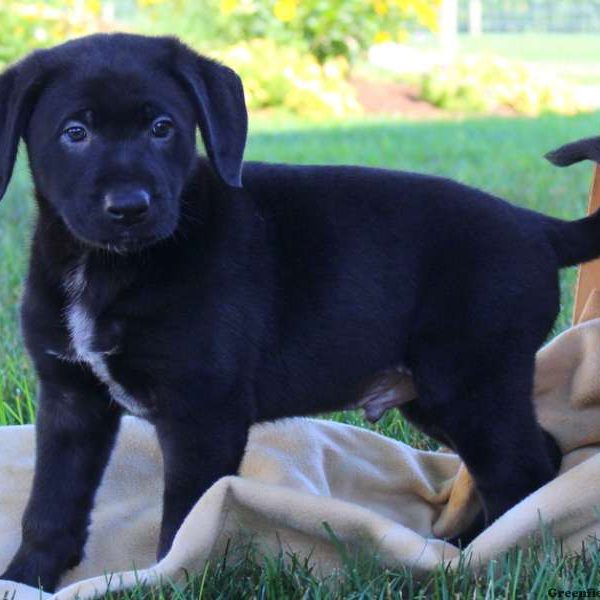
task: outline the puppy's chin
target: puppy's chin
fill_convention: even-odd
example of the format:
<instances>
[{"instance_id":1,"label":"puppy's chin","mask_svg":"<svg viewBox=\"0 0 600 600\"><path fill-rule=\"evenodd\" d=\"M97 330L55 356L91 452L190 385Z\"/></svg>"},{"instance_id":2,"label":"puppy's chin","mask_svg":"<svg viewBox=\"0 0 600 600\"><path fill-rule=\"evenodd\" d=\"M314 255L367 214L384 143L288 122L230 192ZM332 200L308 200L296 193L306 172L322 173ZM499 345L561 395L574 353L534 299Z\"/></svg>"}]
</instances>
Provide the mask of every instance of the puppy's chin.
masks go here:
<instances>
[{"instance_id":1,"label":"puppy's chin","mask_svg":"<svg viewBox=\"0 0 600 600\"><path fill-rule=\"evenodd\" d=\"M117 232L92 232L74 225L65 220L65 224L73 236L79 243L92 249L99 249L121 255L139 252L172 236L176 229L176 222L171 227L164 223L158 228L134 227Z\"/></svg>"},{"instance_id":2,"label":"puppy's chin","mask_svg":"<svg viewBox=\"0 0 600 600\"><path fill-rule=\"evenodd\" d=\"M139 252L165 239L170 236L166 236L162 237L135 238L125 239L121 239L105 241L87 242L87 244L119 255L132 254Z\"/></svg>"}]
</instances>

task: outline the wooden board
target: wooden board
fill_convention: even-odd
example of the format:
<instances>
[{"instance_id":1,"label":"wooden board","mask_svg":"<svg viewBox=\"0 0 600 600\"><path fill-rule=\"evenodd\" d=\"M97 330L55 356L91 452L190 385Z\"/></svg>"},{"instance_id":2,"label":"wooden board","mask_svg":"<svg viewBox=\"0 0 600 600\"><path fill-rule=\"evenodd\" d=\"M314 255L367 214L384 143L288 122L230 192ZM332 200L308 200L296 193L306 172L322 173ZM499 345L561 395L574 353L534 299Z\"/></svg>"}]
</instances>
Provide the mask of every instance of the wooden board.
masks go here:
<instances>
[{"instance_id":1,"label":"wooden board","mask_svg":"<svg viewBox=\"0 0 600 600\"><path fill-rule=\"evenodd\" d=\"M579 267L572 322L576 324L582 321L600 316L599 309L600 311L600 259L596 259ZM592 184L590 190L588 209L588 214L592 213L600 209L600 166L595 164Z\"/></svg>"}]
</instances>

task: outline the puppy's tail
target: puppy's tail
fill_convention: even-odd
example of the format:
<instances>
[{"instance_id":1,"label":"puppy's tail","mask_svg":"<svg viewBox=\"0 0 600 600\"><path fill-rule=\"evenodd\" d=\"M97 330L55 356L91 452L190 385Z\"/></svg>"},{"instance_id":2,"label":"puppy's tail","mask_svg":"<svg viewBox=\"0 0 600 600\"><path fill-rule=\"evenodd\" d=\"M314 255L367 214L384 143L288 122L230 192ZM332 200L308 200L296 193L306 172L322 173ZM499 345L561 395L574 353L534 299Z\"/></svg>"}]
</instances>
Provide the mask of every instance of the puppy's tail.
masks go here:
<instances>
[{"instance_id":1,"label":"puppy's tail","mask_svg":"<svg viewBox=\"0 0 600 600\"><path fill-rule=\"evenodd\" d=\"M600 256L600 210L587 217L571 222L548 218L546 222L546 228L552 244L556 252L560 267L572 266L590 261ZM556 166L565 167L586 160L591 160L600 164L600 136L584 139L564 145L546 154L545 158Z\"/></svg>"},{"instance_id":2,"label":"puppy's tail","mask_svg":"<svg viewBox=\"0 0 600 600\"><path fill-rule=\"evenodd\" d=\"M600 210L588 217L578 220L569 222L556 219L546 219L546 230L556 254L559 266L564 267L572 266L587 262L600 257Z\"/></svg>"}]
</instances>

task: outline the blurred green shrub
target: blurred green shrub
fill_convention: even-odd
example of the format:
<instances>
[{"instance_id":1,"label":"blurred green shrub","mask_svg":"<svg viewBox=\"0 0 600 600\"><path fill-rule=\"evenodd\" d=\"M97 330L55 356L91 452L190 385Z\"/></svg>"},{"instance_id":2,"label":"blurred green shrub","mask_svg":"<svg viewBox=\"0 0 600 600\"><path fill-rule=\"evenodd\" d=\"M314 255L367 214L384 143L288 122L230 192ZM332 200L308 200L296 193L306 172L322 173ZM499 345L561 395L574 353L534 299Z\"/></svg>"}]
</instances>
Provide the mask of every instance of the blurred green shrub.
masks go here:
<instances>
[{"instance_id":1,"label":"blurred green shrub","mask_svg":"<svg viewBox=\"0 0 600 600\"><path fill-rule=\"evenodd\" d=\"M451 65L437 67L422 77L419 96L435 105L448 110L482 112L490 112L508 108L520 114L535 115L545 112L572 114L580 109L573 86L567 82L547 73L542 72L536 67L494 56L476 56L461 59Z\"/></svg>"},{"instance_id":2,"label":"blurred green shrub","mask_svg":"<svg viewBox=\"0 0 600 600\"><path fill-rule=\"evenodd\" d=\"M321 63L333 57L342 56L349 60L376 40L405 38L407 26L417 23L431 30L436 29L438 0L220 0L220 12L223 17L220 29L222 34L235 36L237 40L255 37L268 37L286 44L302 43L309 52Z\"/></svg>"},{"instance_id":3,"label":"blurred green shrub","mask_svg":"<svg viewBox=\"0 0 600 600\"><path fill-rule=\"evenodd\" d=\"M108 23L102 17L102 6L100 0L19 0L12 2L0 1L0 68L5 65L18 59L32 50L53 45L64 41L69 38L107 28Z\"/></svg>"},{"instance_id":4,"label":"blurred green shrub","mask_svg":"<svg viewBox=\"0 0 600 600\"><path fill-rule=\"evenodd\" d=\"M356 114L362 112L352 88L347 81L348 63L344 58L331 59L321 66L314 57L289 46L278 46L274 41L266 39L255 39L245 42L241 42L211 55L234 69L241 77L244 83L247 104L250 109L282 108L302 116L315 119Z\"/></svg>"},{"instance_id":5,"label":"blurred green shrub","mask_svg":"<svg viewBox=\"0 0 600 600\"><path fill-rule=\"evenodd\" d=\"M171 30L198 47L206 44L207 37L212 44L228 45L257 38L271 39L280 45L293 46L312 55L322 64L331 58L341 56L350 61L362 50L376 41L405 40L408 29L416 25L430 30L437 29L438 8L441 0L195 0L137 0L141 16L153 15L154 27L165 31L165 25L171 25ZM194 34L194 27L201 32ZM182 26L173 26L179 21Z\"/></svg>"}]
</instances>

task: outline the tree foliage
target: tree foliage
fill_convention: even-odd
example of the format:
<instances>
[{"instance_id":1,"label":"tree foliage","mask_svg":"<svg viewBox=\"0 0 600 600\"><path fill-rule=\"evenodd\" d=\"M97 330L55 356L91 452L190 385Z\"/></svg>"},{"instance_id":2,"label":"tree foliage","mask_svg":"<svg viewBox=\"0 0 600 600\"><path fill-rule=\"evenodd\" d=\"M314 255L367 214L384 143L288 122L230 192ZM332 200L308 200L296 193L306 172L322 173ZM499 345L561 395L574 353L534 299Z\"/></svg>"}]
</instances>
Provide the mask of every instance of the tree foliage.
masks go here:
<instances>
[{"instance_id":1,"label":"tree foliage","mask_svg":"<svg viewBox=\"0 0 600 600\"><path fill-rule=\"evenodd\" d=\"M280 42L301 44L322 63L333 56L342 56L351 60L356 53L376 41L402 39L406 36L407 28L416 25L432 30L436 29L439 0L220 0L221 32L243 39L255 37L270 37Z\"/></svg>"},{"instance_id":2,"label":"tree foliage","mask_svg":"<svg viewBox=\"0 0 600 600\"><path fill-rule=\"evenodd\" d=\"M69 38L104 29L107 25L102 17L102 5L101 0L18 0L14 2L0 2L0 66L21 57L31 50L59 43Z\"/></svg>"},{"instance_id":3,"label":"tree foliage","mask_svg":"<svg viewBox=\"0 0 600 600\"><path fill-rule=\"evenodd\" d=\"M195 0L177 0L177 10L186 29L190 30L193 24L201 26L205 35L209 22L213 29L210 39L224 45L229 45L256 38L267 38L281 45L297 47L300 51L308 51L322 64L329 58L342 56L349 60L353 59L359 51L378 41L394 40L399 41L405 39L409 30L415 27L436 30L439 4L441 0ZM156 19L163 19L166 15L165 9L173 12L173 0L138 0L138 6L155 11Z\"/></svg>"}]
</instances>

